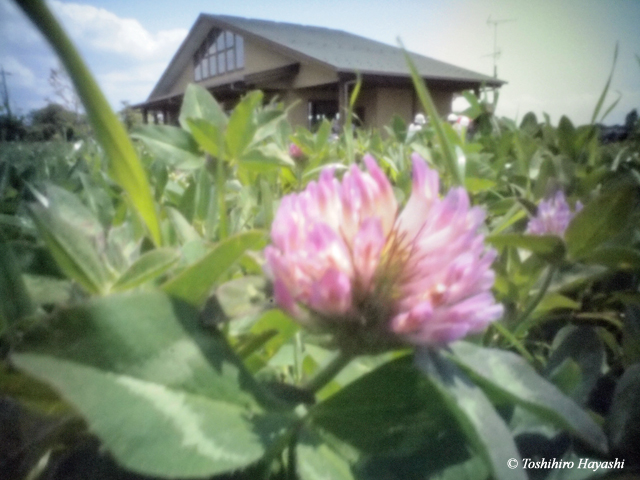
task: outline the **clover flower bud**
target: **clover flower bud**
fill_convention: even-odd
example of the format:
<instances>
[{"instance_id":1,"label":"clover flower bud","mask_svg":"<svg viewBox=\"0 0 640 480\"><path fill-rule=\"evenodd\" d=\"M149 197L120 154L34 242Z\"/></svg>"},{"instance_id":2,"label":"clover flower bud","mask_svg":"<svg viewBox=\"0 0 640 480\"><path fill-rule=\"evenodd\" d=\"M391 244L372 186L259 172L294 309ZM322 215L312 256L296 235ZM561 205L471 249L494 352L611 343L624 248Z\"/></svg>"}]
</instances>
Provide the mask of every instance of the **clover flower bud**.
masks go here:
<instances>
[{"instance_id":1,"label":"clover flower bud","mask_svg":"<svg viewBox=\"0 0 640 480\"><path fill-rule=\"evenodd\" d=\"M294 160L298 160L303 159L305 155L304 154L302 150L297 144L293 143L292 142L289 146L289 154Z\"/></svg>"}]
</instances>

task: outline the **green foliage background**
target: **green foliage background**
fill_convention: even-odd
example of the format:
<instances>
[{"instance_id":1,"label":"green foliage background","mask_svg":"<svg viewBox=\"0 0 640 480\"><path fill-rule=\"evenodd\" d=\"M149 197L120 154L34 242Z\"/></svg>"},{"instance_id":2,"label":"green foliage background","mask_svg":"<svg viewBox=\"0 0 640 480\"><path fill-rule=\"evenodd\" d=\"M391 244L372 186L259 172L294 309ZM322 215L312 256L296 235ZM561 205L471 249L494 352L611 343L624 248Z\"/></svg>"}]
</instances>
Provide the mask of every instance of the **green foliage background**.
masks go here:
<instances>
[{"instance_id":1,"label":"green foliage background","mask_svg":"<svg viewBox=\"0 0 640 480\"><path fill-rule=\"evenodd\" d=\"M261 92L249 92L228 116L206 90L191 84L184 97L179 126L141 125L129 136L110 109L73 48L41 2L17 2L55 45L83 100L96 137L73 144L16 145L2 151L0 163L0 469L7 478L92 478L437 479L593 478L593 470L509 469L508 459L625 460L625 470L602 467L594 475L628 479L640 467L640 323L638 205L640 133L637 122L625 143L601 145L596 124L575 126L565 117L555 126L528 113L519 125L491 114L495 105L466 93L479 131L468 137L439 121L425 85L414 75L417 92L432 120L429 128L411 133L399 117L383 132L351 129L349 121L337 139L327 121L314 133L288 125L285 108L277 102L265 104ZM339 172L371 152L391 179L400 202L410 195L410 153L419 152L440 174L446 188L461 183L488 212L486 238L499 252L495 293L507 313L483 334L441 349L400 350L346 359L328 349L325 339L303 332L293 320L274 306L260 257L280 197L301 189L329 164ZM562 238L522 234L537 202L558 187L585 205ZM305 155L294 161L287 152L292 141ZM599 118L604 99L595 108L594 121Z\"/></svg>"}]
</instances>

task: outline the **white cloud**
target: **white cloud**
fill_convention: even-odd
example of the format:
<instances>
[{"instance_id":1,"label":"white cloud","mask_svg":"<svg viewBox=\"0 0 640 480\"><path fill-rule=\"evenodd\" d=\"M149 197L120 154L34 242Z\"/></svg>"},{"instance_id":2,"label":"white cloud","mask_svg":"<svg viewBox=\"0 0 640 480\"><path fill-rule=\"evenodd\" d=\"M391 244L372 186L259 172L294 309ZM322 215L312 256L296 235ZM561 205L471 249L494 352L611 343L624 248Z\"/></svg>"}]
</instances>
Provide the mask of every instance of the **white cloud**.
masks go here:
<instances>
[{"instance_id":1,"label":"white cloud","mask_svg":"<svg viewBox=\"0 0 640 480\"><path fill-rule=\"evenodd\" d=\"M53 93L48 81L48 76L40 75L16 57L11 55L4 55L0 54L0 64L7 73L6 80L12 107L18 110L28 111L32 109L41 107L45 98ZM51 61L51 68L56 64Z\"/></svg>"},{"instance_id":2,"label":"white cloud","mask_svg":"<svg viewBox=\"0 0 640 480\"><path fill-rule=\"evenodd\" d=\"M10 75L7 79L7 83L13 83L18 84L24 87L33 87L36 83L36 76L30 68L26 66L13 56L2 56L0 59L0 63L6 72Z\"/></svg>"},{"instance_id":3,"label":"white cloud","mask_svg":"<svg viewBox=\"0 0 640 480\"><path fill-rule=\"evenodd\" d=\"M48 0L48 4L67 31L75 45L79 48L112 106L119 110L122 100L141 102L150 92L188 32L186 29L169 29L153 32L146 29L138 20L120 17L107 9L85 4L81 0L73 2ZM0 65L11 74L7 80L13 107L18 111L26 111L43 106L46 99L55 100L53 91L48 81L49 73L52 68L60 68L59 61L40 33L12 1L0 0Z\"/></svg>"},{"instance_id":4,"label":"white cloud","mask_svg":"<svg viewBox=\"0 0 640 480\"><path fill-rule=\"evenodd\" d=\"M120 70L112 70L103 74L98 75L98 81L103 89L106 96L110 99L113 106L118 109L121 107L121 102L126 100L132 103L137 103L146 98L166 67L166 62L149 62L134 67Z\"/></svg>"},{"instance_id":5,"label":"white cloud","mask_svg":"<svg viewBox=\"0 0 640 480\"><path fill-rule=\"evenodd\" d=\"M62 2L58 0L51 0L50 5L65 26L76 43L80 45L88 46L96 50L115 53L141 60L168 60L187 34L187 30L183 29L166 30L155 33L148 32L136 19L122 18L105 9L83 4Z\"/></svg>"},{"instance_id":6,"label":"white cloud","mask_svg":"<svg viewBox=\"0 0 640 480\"><path fill-rule=\"evenodd\" d=\"M35 44L42 42L42 37L35 29L30 28L25 15L10 1L0 1L0 45L6 46L11 45L19 45L23 47Z\"/></svg>"}]
</instances>

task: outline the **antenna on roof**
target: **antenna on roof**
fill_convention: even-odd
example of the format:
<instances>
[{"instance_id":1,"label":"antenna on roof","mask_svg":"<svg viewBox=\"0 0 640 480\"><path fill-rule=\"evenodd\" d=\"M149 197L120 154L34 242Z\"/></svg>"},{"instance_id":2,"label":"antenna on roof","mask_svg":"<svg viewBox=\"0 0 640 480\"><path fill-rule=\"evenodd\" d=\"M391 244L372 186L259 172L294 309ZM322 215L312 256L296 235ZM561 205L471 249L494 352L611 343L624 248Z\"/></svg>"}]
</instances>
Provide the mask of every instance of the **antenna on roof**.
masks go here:
<instances>
[{"instance_id":1,"label":"antenna on roof","mask_svg":"<svg viewBox=\"0 0 640 480\"><path fill-rule=\"evenodd\" d=\"M504 23L515 22L517 19L504 19L492 20L490 15L486 23L490 26L493 25L494 31L494 42L493 53L485 56L492 56L494 65L494 78L497 78L497 61L501 54L501 50L497 44L497 29L499 25Z\"/></svg>"}]
</instances>

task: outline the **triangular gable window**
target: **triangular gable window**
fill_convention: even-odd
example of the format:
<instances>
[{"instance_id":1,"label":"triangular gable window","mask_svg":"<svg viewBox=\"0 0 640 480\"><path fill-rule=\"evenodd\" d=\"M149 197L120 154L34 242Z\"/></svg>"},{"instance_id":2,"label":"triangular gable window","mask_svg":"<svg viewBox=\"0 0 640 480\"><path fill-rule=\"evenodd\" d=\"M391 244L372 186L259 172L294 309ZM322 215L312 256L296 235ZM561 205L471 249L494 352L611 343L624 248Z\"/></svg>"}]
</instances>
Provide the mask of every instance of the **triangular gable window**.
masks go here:
<instances>
[{"instance_id":1,"label":"triangular gable window","mask_svg":"<svg viewBox=\"0 0 640 480\"><path fill-rule=\"evenodd\" d=\"M195 53L194 58L194 77L195 81L201 81L208 78L243 69L244 67L244 41L243 37L232 32L214 28L209 33L207 37Z\"/></svg>"}]
</instances>

